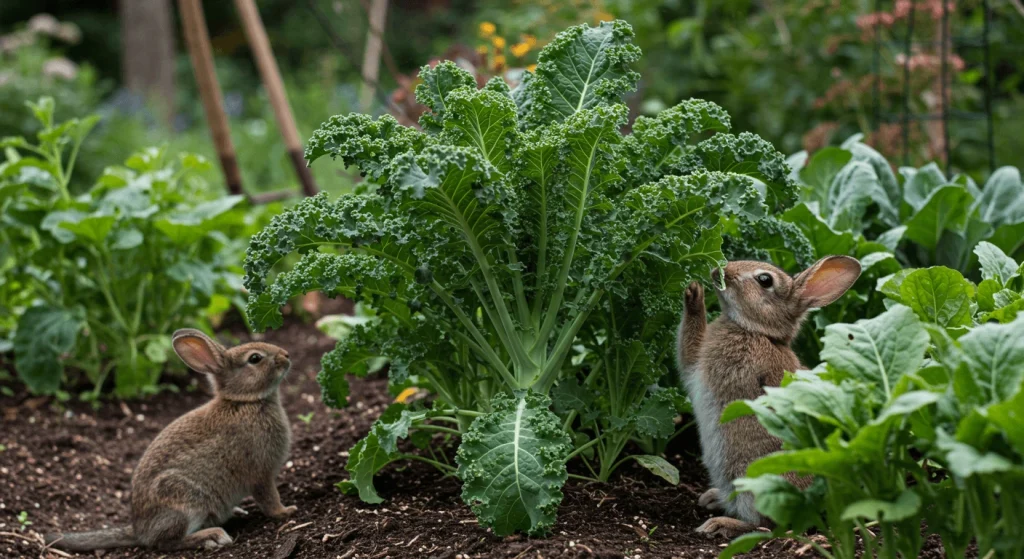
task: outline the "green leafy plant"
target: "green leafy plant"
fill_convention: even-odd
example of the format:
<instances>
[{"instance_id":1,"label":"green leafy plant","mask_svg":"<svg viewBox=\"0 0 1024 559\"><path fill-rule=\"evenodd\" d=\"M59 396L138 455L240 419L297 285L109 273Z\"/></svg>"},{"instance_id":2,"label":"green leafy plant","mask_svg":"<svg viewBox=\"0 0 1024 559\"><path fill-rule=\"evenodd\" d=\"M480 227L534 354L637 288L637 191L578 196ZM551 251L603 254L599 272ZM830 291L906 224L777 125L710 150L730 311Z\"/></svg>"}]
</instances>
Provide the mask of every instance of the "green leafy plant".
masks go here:
<instances>
[{"instance_id":1,"label":"green leafy plant","mask_svg":"<svg viewBox=\"0 0 1024 559\"><path fill-rule=\"evenodd\" d=\"M782 156L753 133L729 134L729 115L715 105L694 99L633 124L631 134L622 134L628 111L622 100L640 78L629 66L640 57L629 24L619 21L565 30L540 52L538 65L513 92L499 79L478 89L471 75L449 62L422 69L417 97L430 110L420 120L423 132L401 126L390 116L345 115L333 117L314 134L305 154L311 162L328 155L360 170L366 181L359 192L330 201L324 196L311 197L278 217L252 240L245 264L250 318L257 329L281 325L280 307L297 294L315 290L360 301L374 312L375 320L356 325L322 361L323 401L339 407L348 400L347 374L365 374L376 357L387 357L391 382L401 384L416 376L437 395L430 409L395 404L349 454L347 490L356 490L365 501L379 502L372 475L389 462L409 458L427 461L464 480L463 500L499 535L520 531L543 534L553 523L569 458L599 462L593 478L608 479L629 440L645 443L651 452L675 431L673 419L682 399L655 384L672 366L670 322L679 319L682 286L723 263L722 232L762 221L791 205L797 193ZM406 438L426 449L460 437L456 466L400 450L398 441ZM290 253L302 254L299 262L270 281L273 268ZM671 467L650 457L638 462L672 479ZM494 487L520 489L503 493Z\"/></svg>"},{"instance_id":2,"label":"green leafy plant","mask_svg":"<svg viewBox=\"0 0 1024 559\"><path fill-rule=\"evenodd\" d=\"M238 196L208 200L206 185L191 176L209 165L202 158L184 153L174 161L162 149L150 148L131 156L123 167L108 167L90 191L73 197L68 187L83 140L97 120L92 118L55 123L53 99L44 98L30 107L42 127L36 144L18 136L2 139L6 161L0 165L0 268L4 269L0 305L18 321L7 325L18 376L34 393L55 393L66 385L68 369L83 371L93 387L91 397L99 394L112 371L117 395L132 396L154 389L170 353L170 332L184 323L202 321L208 309L213 313L230 307L240 285L240 270L230 262L240 248L232 235L242 236L252 226Z\"/></svg>"},{"instance_id":3,"label":"green leafy plant","mask_svg":"<svg viewBox=\"0 0 1024 559\"><path fill-rule=\"evenodd\" d=\"M33 522L29 520L29 516L27 511L22 511L18 513L17 518L19 525L20 531L24 532L27 528L33 524Z\"/></svg>"},{"instance_id":4,"label":"green leafy plant","mask_svg":"<svg viewBox=\"0 0 1024 559\"><path fill-rule=\"evenodd\" d=\"M832 249L843 249L852 241L873 242L895 253L904 264L910 266L943 265L964 273L977 269L972 250L979 242L987 240L1012 257L1020 258L1024 247L1024 189L1019 170L1013 167L1003 167L993 173L980 189L970 177L961 174L948 179L934 162L918 169L907 167L900 168L898 178L880 154L861 142L859 134L845 141L841 148L825 148L809 159L803 151L789 159L802 188L801 199L830 230L814 241Z\"/></svg>"},{"instance_id":5,"label":"green leafy plant","mask_svg":"<svg viewBox=\"0 0 1024 559\"><path fill-rule=\"evenodd\" d=\"M752 413L774 435L784 440L784 450L751 464L746 477L736 481L737 490L754 492L758 510L778 523L773 533L756 533L739 538L722 554L726 557L750 548L758 541L773 537L792 537L809 543L825 557L855 557L858 535L870 556L916 558L922 546L921 522L941 537L948 557L962 557L971 541L977 542L980 556L1022 557L1024 542L1017 529L1024 507L1018 496L1024 473L1024 447L1019 418L1024 402L1024 317L1016 316L1023 288L1022 267L991 243L981 242L975 249L984 279L978 287L951 268L940 267L906 270L878 282L890 309L875 318L825 328L823 364L813 372L800 372L756 400L732 403L723 413L722 422ZM801 492L781 476L789 472L816 476L809 488ZM828 538L828 550L799 534L814 526Z\"/></svg>"}]
</instances>

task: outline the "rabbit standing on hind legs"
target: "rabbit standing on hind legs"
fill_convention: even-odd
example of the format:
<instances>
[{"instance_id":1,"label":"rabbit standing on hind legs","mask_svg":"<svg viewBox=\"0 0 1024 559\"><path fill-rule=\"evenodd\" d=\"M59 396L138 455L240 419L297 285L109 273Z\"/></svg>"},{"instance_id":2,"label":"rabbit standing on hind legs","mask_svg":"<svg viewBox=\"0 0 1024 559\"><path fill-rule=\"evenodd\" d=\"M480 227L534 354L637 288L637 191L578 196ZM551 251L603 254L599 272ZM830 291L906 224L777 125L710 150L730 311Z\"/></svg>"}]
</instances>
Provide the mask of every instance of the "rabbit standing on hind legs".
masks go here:
<instances>
[{"instance_id":1,"label":"rabbit standing on hind legs","mask_svg":"<svg viewBox=\"0 0 1024 559\"><path fill-rule=\"evenodd\" d=\"M69 552L139 546L169 550L191 548L215 548L230 544L232 540L220 525L241 509L236 508L242 498L252 495L261 512L275 519L289 517L297 508L282 506L276 484L276 475L287 459L290 443L290 427L279 397L279 385L290 369L289 353L279 347L264 343L250 343L227 349L197 330L185 329L176 331L172 340L173 349L190 368L211 377L215 394L213 400L175 420L157 436L144 453L133 475L131 498L131 525L84 533L47 534L46 544Z\"/></svg>"},{"instance_id":2,"label":"rabbit standing on hind legs","mask_svg":"<svg viewBox=\"0 0 1024 559\"><path fill-rule=\"evenodd\" d=\"M701 533L734 537L771 523L756 511L753 494L741 493L733 500L728 499L734 490L733 480L744 476L750 463L781 448L781 441L769 434L752 415L719 424L722 411L731 401L755 398L764 393L764 386L780 386L784 372L804 368L790 347L808 310L822 307L837 300L855 283L861 272L859 261L848 256L828 256L793 278L771 264L753 261L736 261L711 273L723 312L715 322L707 324L703 287L694 281L685 289L685 309L678 333L678 367L691 400L699 431L703 460L713 486L699 498L699 504L708 508L723 510L730 515L711 518L696 530ZM811 480L788 474L786 479L803 488ZM717 290L723 278L725 289Z\"/></svg>"}]
</instances>

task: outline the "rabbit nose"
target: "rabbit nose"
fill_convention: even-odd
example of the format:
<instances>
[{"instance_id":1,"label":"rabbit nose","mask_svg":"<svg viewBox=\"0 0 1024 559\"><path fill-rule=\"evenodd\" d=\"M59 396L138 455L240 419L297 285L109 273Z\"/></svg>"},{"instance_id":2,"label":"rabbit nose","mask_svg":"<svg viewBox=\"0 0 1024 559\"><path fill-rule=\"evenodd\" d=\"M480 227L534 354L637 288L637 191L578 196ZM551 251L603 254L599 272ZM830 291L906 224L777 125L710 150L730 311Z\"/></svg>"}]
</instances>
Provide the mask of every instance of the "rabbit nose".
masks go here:
<instances>
[{"instance_id":1,"label":"rabbit nose","mask_svg":"<svg viewBox=\"0 0 1024 559\"><path fill-rule=\"evenodd\" d=\"M288 351L284 350L282 350L281 353L282 357L286 359L290 359L288 358L290 357Z\"/></svg>"}]
</instances>

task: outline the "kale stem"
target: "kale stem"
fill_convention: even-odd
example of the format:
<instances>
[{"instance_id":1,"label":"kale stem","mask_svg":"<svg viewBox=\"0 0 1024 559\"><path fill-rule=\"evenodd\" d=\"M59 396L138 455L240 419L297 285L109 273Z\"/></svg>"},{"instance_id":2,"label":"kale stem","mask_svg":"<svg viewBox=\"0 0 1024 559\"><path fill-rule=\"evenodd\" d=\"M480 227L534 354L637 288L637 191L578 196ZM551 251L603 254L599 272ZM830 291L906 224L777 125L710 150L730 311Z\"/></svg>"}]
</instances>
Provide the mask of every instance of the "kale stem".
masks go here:
<instances>
[{"instance_id":1,"label":"kale stem","mask_svg":"<svg viewBox=\"0 0 1024 559\"><path fill-rule=\"evenodd\" d=\"M429 464L446 473L451 474L455 472L456 468L446 464L421 456L413 454L401 454L396 458L401 459L405 459L423 462Z\"/></svg>"}]
</instances>

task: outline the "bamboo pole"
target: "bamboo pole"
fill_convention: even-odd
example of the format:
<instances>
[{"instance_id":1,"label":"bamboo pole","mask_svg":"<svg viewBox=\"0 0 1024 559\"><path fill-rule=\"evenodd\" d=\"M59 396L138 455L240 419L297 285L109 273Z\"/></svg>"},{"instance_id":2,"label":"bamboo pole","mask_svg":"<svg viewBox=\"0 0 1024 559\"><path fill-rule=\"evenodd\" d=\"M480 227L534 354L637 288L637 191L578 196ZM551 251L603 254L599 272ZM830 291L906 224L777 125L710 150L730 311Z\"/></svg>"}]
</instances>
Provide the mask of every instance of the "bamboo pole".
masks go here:
<instances>
[{"instance_id":1,"label":"bamboo pole","mask_svg":"<svg viewBox=\"0 0 1024 559\"><path fill-rule=\"evenodd\" d=\"M368 112L373 97L378 86L378 82L382 42L387 10L387 0L372 0L369 12L369 27L364 54L362 73L362 82L359 101L362 113Z\"/></svg>"},{"instance_id":2,"label":"bamboo pole","mask_svg":"<svg viewBox=\"0 0 1024 559\"><path fill-rule=\"evenodd\" d=\"M215 71L212 50L200 0L179 0L178 5L183 25L186 42L207 120L210 128L229 192L236 195L243 194L241 177L233 145L231 139L228 121L224 108L220 88Z\"/></svg>"},{"instance_id":3,"label":"bamboo pole","mask_svg":"<svg viewBox=\"0 0 1024 559\"><path fill-rule=\"evenodd\" d=\"M280 72L272 51L270 43L254 0L235 0L235 4L241 18L248 42L258 67L263 84L266 89L281 133L296 173L300 180L303 192L307 196L315 195L318 189L303 157L303 150L293 115L289 105Z\"/></svg>"}]
</instances>

